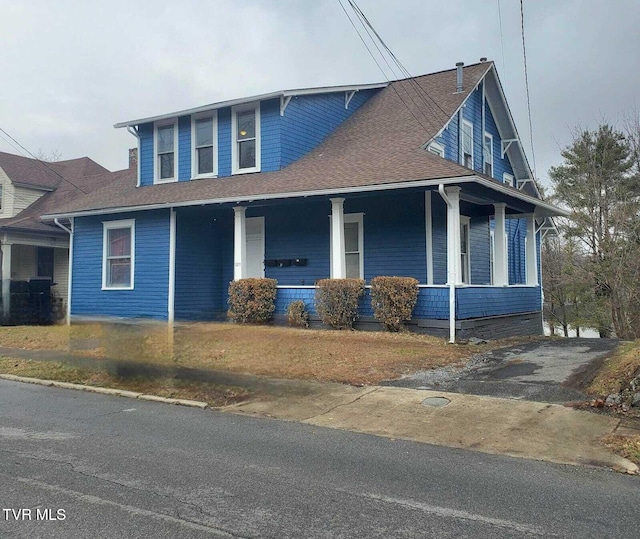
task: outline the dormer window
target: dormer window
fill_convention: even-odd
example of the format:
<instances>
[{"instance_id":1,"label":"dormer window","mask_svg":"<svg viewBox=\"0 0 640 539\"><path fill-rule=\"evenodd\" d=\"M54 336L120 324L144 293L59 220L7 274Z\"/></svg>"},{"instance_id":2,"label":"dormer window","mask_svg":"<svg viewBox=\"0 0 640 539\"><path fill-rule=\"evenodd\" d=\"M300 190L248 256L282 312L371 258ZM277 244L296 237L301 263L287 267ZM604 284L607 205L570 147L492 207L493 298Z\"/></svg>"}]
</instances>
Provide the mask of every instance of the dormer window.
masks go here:
<instances>
[{"instance_id":1,"label":"dormer window","mask_svg":"<svg viewBox=\"0 0 640 539\"><path fill-rule=\"evenodd\" d=\"M203 177L209 177L217 175L217 120L216 113L214 112L202 116L196 117L192 120L192 138L193 142L192 171L192 177L196 178Z\"/></svg>"},{"instance_id":2,"label":"dormer window","mask_svg":"<svg viewBox=\"0 0 640 539\"><path fill-rule=\"evenodd\" d=\"M474 168L473 157L473 124L467 120L462 120L462 163L465 167L473 169Z\"/></svg>"},{"instance_id":3,"label":"dormer window","mask_svg":"<svg viewBox=\"0 0 640 539\"><path fill-rule=\"evenodd\" d=\"M166 124L156 126L155 146L155 180L157 183L173 181L177 181L177 161L176 157L177 139L177 130L175 122Z\"/></svg>"},{"instance_id":4,"label":"dormer window","mask_svg":"<svg viewBox=\"0 0 640 539\"><path fill-rule=\"evenodd\" d=\"M232 148L233 170L234 174L260 171L260 115L259 104L255 104L248 107L244 106L232 108L232 128L233 144Z\"/></svg>"},{"instance_id":5,"label":"dormer window","mask_svg":"<svg viewBox=\"0 0 640 539\"><path fill-rule=\"evenodd\" d=\"M433 154L443 158L445 157L445 152L444 147L443 145L435 141L430 143L427 147L427 151L428 151Z\"/></svg>"}]
</instances>

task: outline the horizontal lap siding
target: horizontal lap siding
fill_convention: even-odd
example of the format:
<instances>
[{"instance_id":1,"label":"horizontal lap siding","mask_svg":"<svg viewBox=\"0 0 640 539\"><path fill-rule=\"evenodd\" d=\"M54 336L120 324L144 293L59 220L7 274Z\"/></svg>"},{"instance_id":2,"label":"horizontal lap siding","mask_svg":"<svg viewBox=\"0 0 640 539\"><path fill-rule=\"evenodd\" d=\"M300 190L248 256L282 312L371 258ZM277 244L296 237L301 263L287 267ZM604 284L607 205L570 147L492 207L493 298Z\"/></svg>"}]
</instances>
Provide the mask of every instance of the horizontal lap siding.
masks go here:
<instances>
[{"instance_id":1,"label":"horizontal lap siding","mask_svg":"<svg viewBox=\"0 0 640 539\"><path fill-rule=\"evenodd\" d=\"M489 221L487 216L481 217L472 217L470 221L471 284L490 284L491 279L490 262L490 242Z\"/></svg>"},{"instance_id":2,"label":"horizontal lap siding","mask_svg":"<svg viewBox=\"0 0 640 539\"><path fill-rule=\"evenodd\" d=\"M473 123L473 167L475 171L483 172L483 153L482 114L482 94L480 88L478 88L472 92L463 106L462 111L463 119Z\"/></svg>"},{"instance_id":3,"label":"horizontal lap siding","mask_svg":"<svg viewBox=\"0 0 640 539\"><path fill-rule=\"evenodd\" d=\"M219 110L218 111L218 176L222 177L231 176L231 171L231 108L224 108Z\"/></svg>"},{"instance_id":4,"label":"horizontal lap siding","mask_svg":"<svg viewBox=\"0 0 640 539\"><path fill-rule=\"evenodd\" d=\"M540 287L497 288L489 287L457 288L456 293L456 319L466 319L537 311L541 310Z\"/></svg>"},{"instance_id":5,"label":"horizontal lap siding","mask_svg":"<svg viewBox=\"0 0 640 539\"><path fill-rule=\"evenodd\" d=\"M310 315L316 316L315 303L315 289L297 288L279 288L277 291L275 315L286 315L289 304L294 301L299 300L303 301L306 309Z\"/></svg>"},{"instance_id":6,"label":"horizontal lap siding","mask_svg":"<svg viewBox=\"0 0 640 539\"><path fill-rule=\"evenodd\" d=\"M179 181L187 181L191 179L191 116L185 116L178 119L178 177Z\"/></svg>"},{"instance_id":7,"label":"horizontal lap siding","mask_svg":"<svg viewBox=\"0 0 640 539\"><path fill-rule=\"evenodd\" d=\"M140 150L139 162L140 170L140 185L153 185L154 165L154 145L153 140L154 132L153 123L139 125L138 131Z\"/></svg>"},{"instance_id":8,"label":"horizontal lap siding","mask_svg":"<svg viewBox=\"0 0 640 539\"><path fill-rule=\"evenodd\" d=\"M303 156L318 145L322 141L376 92L376 90L363 90L355 93L349 104L348 109L345 109L345 92L315 95L295 96L291 98L282 118L282 154L281 165L285 167Z\"/></svg>"},{"instance_id":9,"label":"horizontal lap siding","mask_svg":"<svg viewBox=\"0 0 640 539\"><path fill-rule=\"evenodd\" d=\"M416 305L413 312L413 318L422 319L449 319L449 288L420 288Z\"/></svg>"},{"instance_id":10,"label":"horizontal lap siding","mask_svg":"<svg viewBox=\"0 0 640 539\"><path fill-rule=\"evenodd\" d=\"M223 233L230 228L223 225L224 216L220 213L209 210L178 210L176 223L175 313L176 319L191 320L204 320L216 318L227 309L222 299L224 285L222 274L222 246L224 242L232 242L233 238ZM232 217L230 210L227 210L227 221L231 221Z\"/></svg>"},{"instance_id":11,"label":"horizontal lap siding","mask_svg":"<svg viewBox=\"0 0 640 539\"><path fill-rule=\"evenodd\" d=\"M446 205L444 201L438 192L434 191L432 195L432 248L433 254L434 284L446 284L447 280L447 256Z\"/></svg>"},{"instance_id":12,"label":"horizontal lap siding","mask_svg":"<svg viewBox=\"0 0 640 539\"><path fill-rule=\"evenodd\" d=\"M72 315L138 317L166 319L168 315L169 239L169 209L109 216L81 217L75 218L75 229L73 255ZM120 219L135 219L135 277L133 290L101 290L102 282L103 247L103 222Z\"/></svg>"},{"instance_id":13,"label":"horizontal lap siding","mask_svg":"<svg viewBox=\"0 0 640 539\"><path fill-rule=\"evenodd\" d=\"M509 284L526 284L526 254L525 243L527 224L525 219L509 219L506 223L506 229L508 236L509 252L508 256L509 276Z\"/></svg>"},{"instance_id":14,"label":"horizontal lap siding","mask_svg":"<svg viewBox=\"0 0 640 539\"><path fill-rule=\"evenodd\" d=\"M493 138L493 177L503 182L503 174L506 173L513 175L513 170L508 158L506 155L502 159L501 144L501 139L493 115L487 102L485 100L485 129Z\"/></svg>"},{"instance_id":15,"label":"horizontal lap siding","mask_svg":"<svg viewBox=\"0 0 640 539\"><path fill-rule=\"evenodd\" d=\"M260 124L261 142L260 146L261 156L261 172L268 172L280 170L281 166L281 129L282 119L280 115L280 99L274 99L261 102L260 107Z\"/></svg>"}]
</instances>

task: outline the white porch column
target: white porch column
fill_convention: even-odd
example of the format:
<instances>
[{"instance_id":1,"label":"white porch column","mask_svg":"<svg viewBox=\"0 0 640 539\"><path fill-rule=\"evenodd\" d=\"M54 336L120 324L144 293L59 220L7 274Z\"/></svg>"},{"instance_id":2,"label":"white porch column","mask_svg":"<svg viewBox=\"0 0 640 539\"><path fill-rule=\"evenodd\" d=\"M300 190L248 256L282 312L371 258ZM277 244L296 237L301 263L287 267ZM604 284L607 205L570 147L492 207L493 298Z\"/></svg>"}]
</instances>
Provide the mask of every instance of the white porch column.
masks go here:
<instances>
[{"instance_id":1,"label":"white porch column","mask_svg":"<svg viewBox=\"0 0 640 539\"><path fill-rule=\"evenodd\" d=\"M538 285L537 257L536 228L535 217L531 215L526 218L527 229L526 238L526 285Z\"/></svg>"},{"instance_id":2,"label":"white porch column","mask_svg":"<svg viewBox=\"0 0 640 539\"><path fill-rule=\"evenodd\" d=\"M460 187L445 187L445 192L449 201L447 205L447 262L448 284L462 284L461 263L460 213Z\"/></svg>"},{"instance_id":3,"label":"white porch column","mask_svg":"<svg viewBox=\"0 0 640 539\"><path fill-rule=\"evenodd\" d=\"M505 228L505 213L506 203L494 203L495 215L494 246L494 286L507 286L509 282L508 263L507 238Z\"/></svg>"},{"instance_id":4,"label":"white porch column","mask_svg":"<svg viewBox=\"0 0 640 539\"><path fill-rule=\"evenodd\" d=\"M246 277L247 271L246 240L246 207L236 206L234 208L234 280L238 280Z\"/></svg>"},{"instance_id":5,"label":"white porch column","mask_svg":"<svg viewBox=\"0 0 640 539\"><path fill-rule=\"evenodd\" d=\"M331 220L331 278L346 278L345 242L344 233L344 198L330 198L332 207Z\"/></svg>"},{"instance_id":6,"label":"white porch column","mask_svg":"<svg viewBox=\"0 0 640 539\"><path fill-rule=\"evenodd\" d=\"M426 243L426 253L427 275L427 285L433 285L433 242L432 219L432 202L431 191L428 189L425 193L425 221Z\"/></svg>"},{"instance_id":7,"label":"white porch column","mask_svg":"<svg viewBox=\"0 0 640 539\"><path fill-rule=\"evenodd\" d=\"M170 208L170 226L169 249L169 271L168 294L168 322L174 322L175 314L175 273L176 251L176 213L174 208Z\"/></svg>"},{"instance_id":8,"label":"white porch column","mask_svg":"<svg viewBox=\"0 0 640 539\"><path fill-rule=\"evenodd\" d=\"M2 311L4 319L8 319L10 315L10 292L11 270L11 254L12 248L11 244L3 243L2 246Z\"/></svg>"}]
</instances>

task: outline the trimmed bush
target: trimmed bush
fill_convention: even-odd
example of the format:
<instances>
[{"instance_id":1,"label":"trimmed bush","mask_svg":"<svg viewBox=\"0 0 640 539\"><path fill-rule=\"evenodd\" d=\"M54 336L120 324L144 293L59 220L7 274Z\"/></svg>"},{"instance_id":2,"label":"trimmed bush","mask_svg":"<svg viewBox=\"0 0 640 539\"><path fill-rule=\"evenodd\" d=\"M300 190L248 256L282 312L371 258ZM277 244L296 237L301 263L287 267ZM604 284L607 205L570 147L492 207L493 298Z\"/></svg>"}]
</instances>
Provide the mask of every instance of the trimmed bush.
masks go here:
<instances>
[{"instance_id":1,"label":"trimmed bush","mask_svg":"<svg viewBox=\"0 0 640 539\"><path fill-rule=\"evenodd\" d=\"M375 318L383 324L388 331L398 332L403 328L403 322L411 320L412 312L417 302L418 292L418 280L408 277L398 277L380 276L371 280L371 303Z\"/></svg>"},{"instance_id":2,"label":"trimmed bush","mask_svg":"<svg viewBox=\"0 0 640 539\"><path fill-rule=\"evenodd\" d=\"M229 286L229 294L228 301L229 307L228 316L237 323L263 323L268 322L271 318L275 309L276 289L277 282L275 279L259 278L248 278L236 281L232 281Z\"/></svg>"},{"instance_id":3,"label":"trimmed bush","mask_svg":"<svg viewBox=\"0 0 640 539\"><path fill-rule=\"evenodd\" d=\"M304 328L309 328L309 314L306 308L304 301L300 300L294 300L288 305L287 314L287 319L289 326Z\"/></svg>"},{"instance_id":4,"label":"trimmed bush","mask_svg":"<svg viewBox=\"0 0 640 539\"><path fill-rule=\"evenodd\" d=\"M358 315L357 310L360 297L364 294L365 286L365 281L361 279L323 279L316 282L315 303L316 310L323 323L337 329L352 329L355 321Z\"/></svg>"}]
</instances>

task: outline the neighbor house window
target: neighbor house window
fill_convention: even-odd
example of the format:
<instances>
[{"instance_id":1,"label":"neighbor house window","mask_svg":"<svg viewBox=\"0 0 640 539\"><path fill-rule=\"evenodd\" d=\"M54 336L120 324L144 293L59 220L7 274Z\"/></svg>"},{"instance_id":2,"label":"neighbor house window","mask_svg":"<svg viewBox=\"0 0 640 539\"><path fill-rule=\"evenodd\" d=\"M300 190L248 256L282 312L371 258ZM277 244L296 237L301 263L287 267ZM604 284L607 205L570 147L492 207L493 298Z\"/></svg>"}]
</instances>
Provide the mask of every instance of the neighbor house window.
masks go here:
<instances>
[{"instance_id":1,"label":"neighbor house window","mask_svg":"<svg viewBox=\"0 0 640 539\"><path fill-rule=\"evenodd\" d=\"M53 280L54 274L54 249L47 247L37 247L36 255L37 273L37 277L48 277Z\"/></svg>"},{"instance_id":2,"label":"neighbor house window","mask_svg":"<svg viewBox=\"0 0 640 539\"><path fill-rule=\"evenodd\" d=\"M135 233L135 221L131 220L108 221L103 223L103 289L134 289Z\"/></svg>"},{"instance_id":3,"label":"neighbor house window","mask_svg":"<svg viewBox=\"0 0 640 539\"><path fill-rule=\"evenodd\" d=\"M155 174L156 182L164 182L177 180L177 161L176 157L177 137L177 131L175 123L161 125L156 127L155 147L156 158L155 165Z\"/></svg>"},{"instance_id":4,"label":"neighbor house window","mask_svg":"<svg viewBox=\"0 0 640 539\"><path fill-rule=\"evenodd\" d=\"M461 258L461 272L462 270L461 279L462 283L469 284L470 282L470 217L460 216L460 236Z\"/></svg>"},{"instance_id":5,"label":"neighbor house window","mask_svg":"<svg viewBox=\"0 0 640 539\"><path fill-rule=\"evenodd\" d=\"M364 261L363 238L363 213L344 214L344 246L346 277L351 278L364 279ZM334 251L331 247L331 259ZM332 260L331 267L333 267Z\"/></svg>"},{"instance_id":6,"label":"neighbor house window","mask_svg":"<svg viewBox=\"0 0 640 539\"><path fill-rule=\"evenodd\" d=\"M233 173L260 172L260 113L259 104L255 104L248 107L244 106L234 107L232 110L232 130L233 142L232 149Z\"/></svg>"},{"instance_id":7,"label":"neighbor house window","mask_svg":"<svg viewBox=\"0 0 640 539\"><path fill-rule=\"evenodd\" d=\"M445 156L444 146L441 144L434 141L435 142L431 142L427 147L427 150L431 153L440 157L444 158Z\"/></svg>"},{"instance_id":8,"label":"neighbor house window","mask_svg":"<svg viewBox=\"0 0 640 539\"><path fill-rule=\"evenodd\" d=\"M200 117L197 117L192 120L192 133L193 149L192 164L193 162L192 173L193 177L213 176L217 174L217 119L215 113Z\"/></svg>"},{"instance_id":9,"label":"neighbor house window","mask_svg":"<svg viewBox=\"0 0 640 539\"><path fill-rule=\"evenodd\" d=\"M473 169L473 124L466 120L462 120L462 164L466 167Z\"/></svg>"},{"instance_id":10,"label":"neighbor house window","mask_svg":"<svg viewBox=\"0 0 640 539\"><path fill-rule=\"evenodd\" d=\"M514 185L514 176L510 174L506 173L504 173L503 176L503 183L506 185L513 187Z\"/></svg>"},{"instance_id":11,"label":"neighbor house window","mask_svg":"<svg viewBox=\"0 0 640 539\"><path fill-rule=\"evenodd\" d=\"M485 132L484 137L483 155L484 159L484 174L491 176L493 175L493 138L491 134Z\"/></svg>"}]
</instances>

